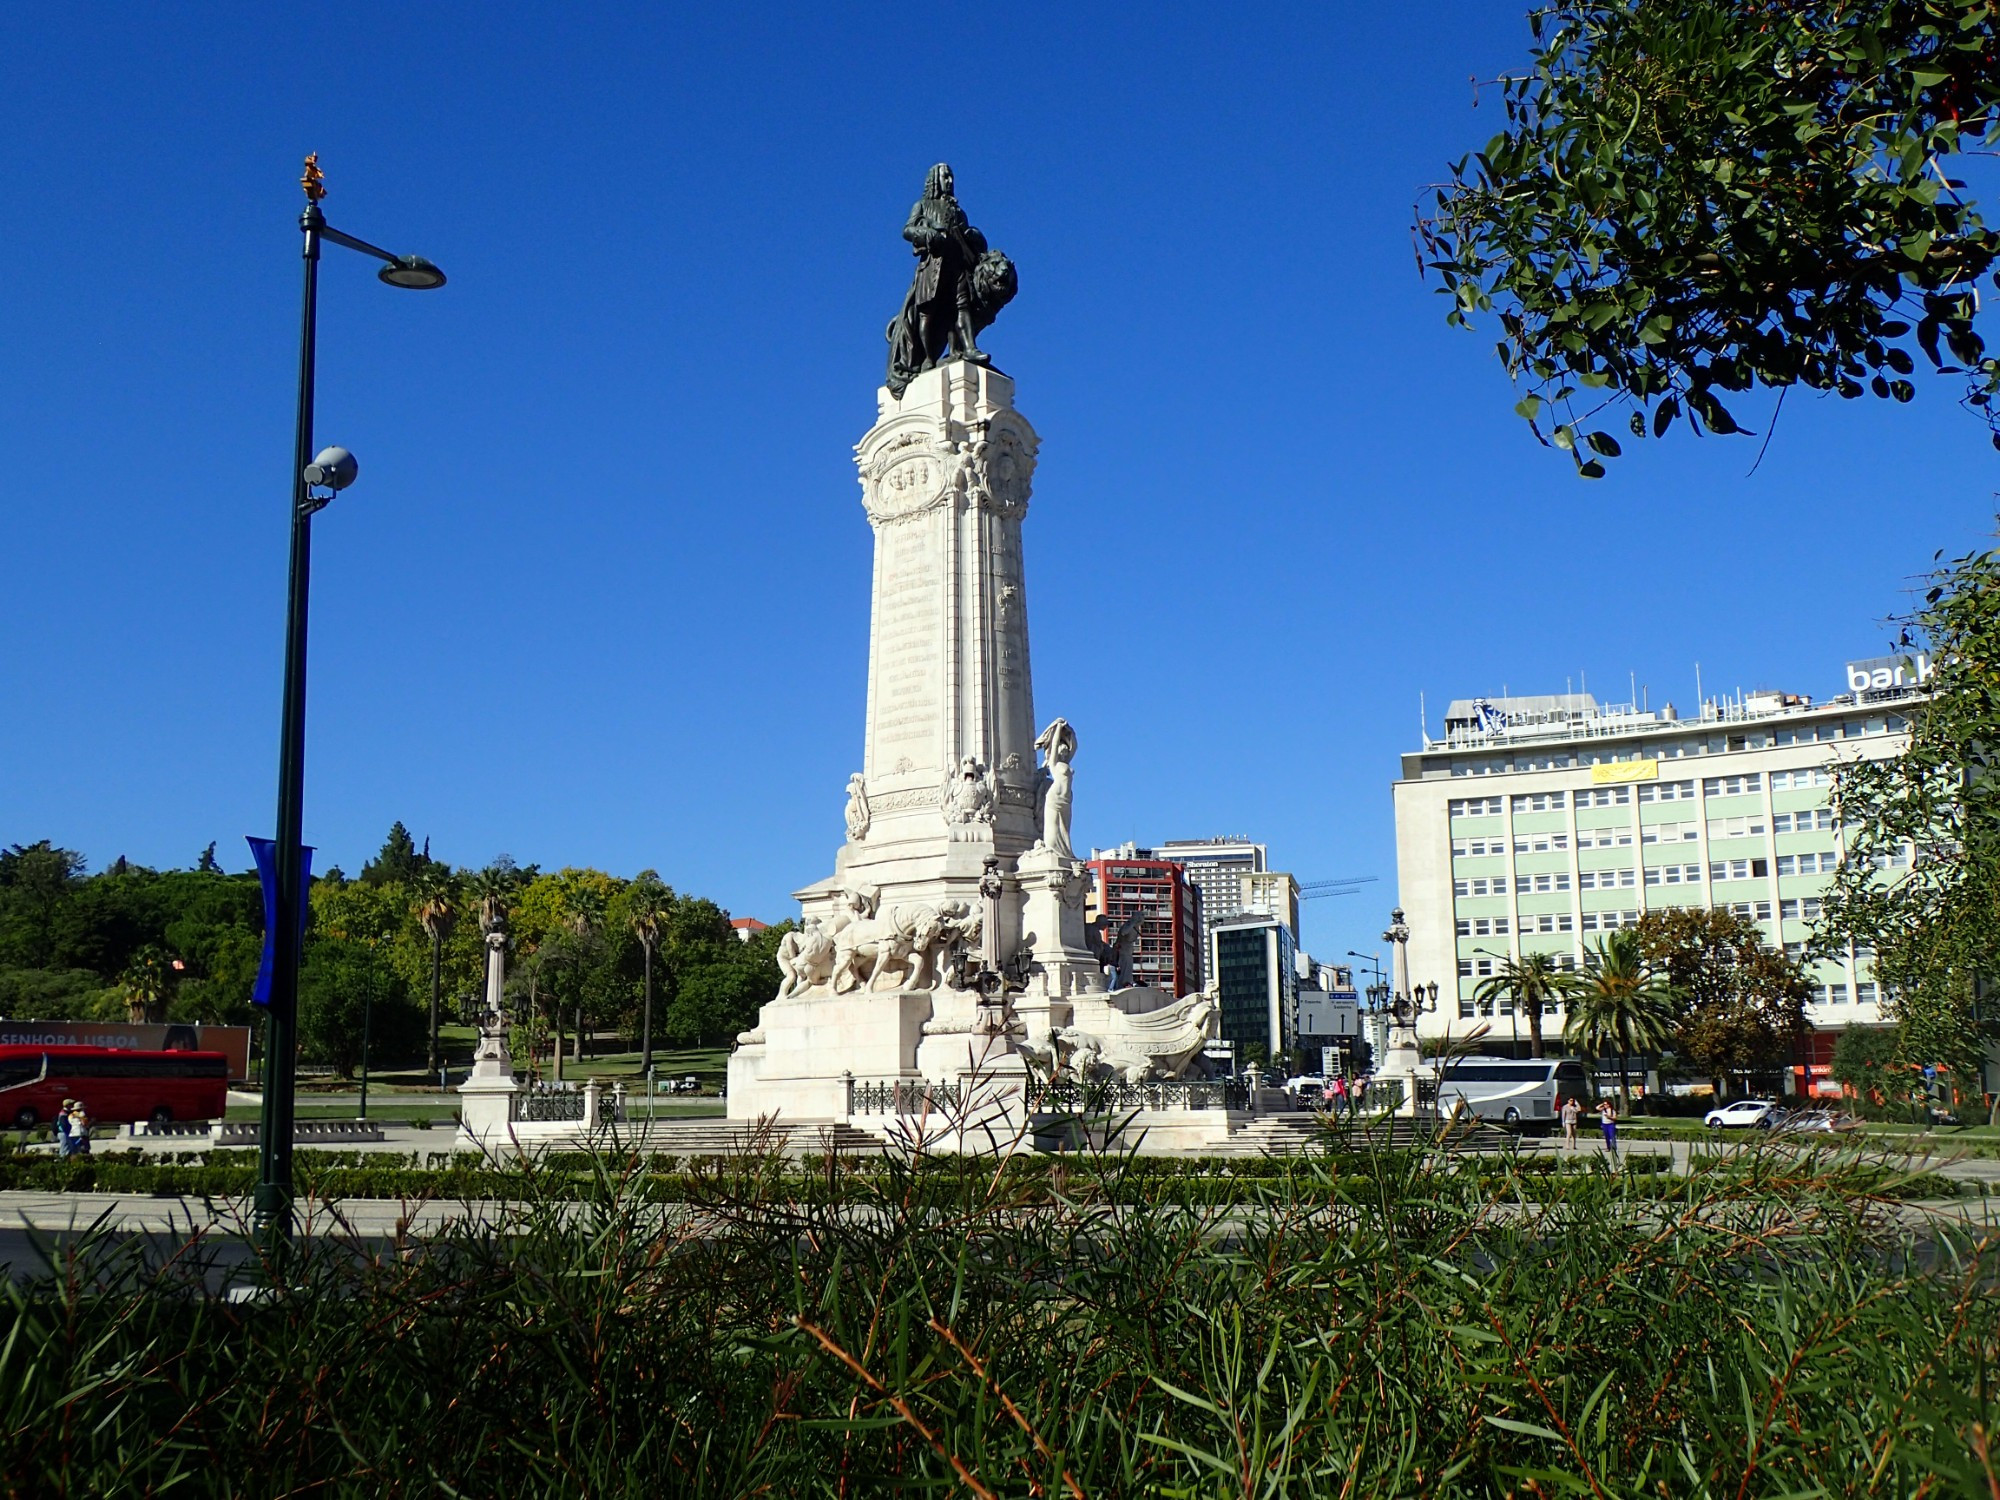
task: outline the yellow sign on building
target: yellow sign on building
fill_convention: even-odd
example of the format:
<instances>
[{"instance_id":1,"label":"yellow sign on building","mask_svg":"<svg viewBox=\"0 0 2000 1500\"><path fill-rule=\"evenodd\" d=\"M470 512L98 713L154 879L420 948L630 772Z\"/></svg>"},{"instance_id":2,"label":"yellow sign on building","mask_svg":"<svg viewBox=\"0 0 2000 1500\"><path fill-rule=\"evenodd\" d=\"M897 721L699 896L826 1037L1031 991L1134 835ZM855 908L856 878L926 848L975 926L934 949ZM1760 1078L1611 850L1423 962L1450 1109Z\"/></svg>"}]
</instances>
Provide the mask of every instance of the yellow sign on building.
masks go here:
<instances>
[{"instance_id":1,"label":"yellow sign on building","mask_svg":"<svg viewBox=\"0 0 2000 1500\"><path fill-rule=\"evenodd\" d=\"M1659 764L1658 759L1637 759L1631 760L1595 763L1591 768L1592 784L1626 783L1655 780L1658 776Z\"/></svg>"}]
</instances>

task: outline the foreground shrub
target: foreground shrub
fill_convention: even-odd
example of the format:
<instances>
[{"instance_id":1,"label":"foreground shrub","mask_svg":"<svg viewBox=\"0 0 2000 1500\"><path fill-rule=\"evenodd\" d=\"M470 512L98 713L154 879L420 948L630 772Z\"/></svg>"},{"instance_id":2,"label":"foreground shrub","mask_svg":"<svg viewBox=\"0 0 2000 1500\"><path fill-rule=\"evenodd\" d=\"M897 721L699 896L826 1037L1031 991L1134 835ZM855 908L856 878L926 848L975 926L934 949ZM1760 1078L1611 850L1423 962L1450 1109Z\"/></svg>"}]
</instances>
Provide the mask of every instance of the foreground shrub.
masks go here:
<instances>
[{"instance_id":1,"label":"foreground shrub","mask_svg":"<svg viewBox=\"0 0 2000 1500\"><path fill-rule=\"evenodd\" d=\"M1671 1180L1591 1169L1553 1180L1490 1163L1442 1174L1418 1152L1320 1157L1242 1176L1227 1207L1177 1201L1204 1177L1111 1161L891 1160L865 1170L754 1157L675 1165L680 1202L655 1202L645 1161L615 1173L590 1160L510 1174L505 1199L424 1242L367 1243L324 1225L283 1265L227 1270L243 1243L213 1236L172 1247L87 1238L10 1293L12 1330L0 1343L0 1494L676 1496L1187 1496L1989 1494L2000 1305L1995 1247L1946 1229L1908 1229L1836 1159L1784 1154L1738 1171ZM268 1294L231 1302L218 1289L247 1275Z\"/></svg>"}]
</instances>

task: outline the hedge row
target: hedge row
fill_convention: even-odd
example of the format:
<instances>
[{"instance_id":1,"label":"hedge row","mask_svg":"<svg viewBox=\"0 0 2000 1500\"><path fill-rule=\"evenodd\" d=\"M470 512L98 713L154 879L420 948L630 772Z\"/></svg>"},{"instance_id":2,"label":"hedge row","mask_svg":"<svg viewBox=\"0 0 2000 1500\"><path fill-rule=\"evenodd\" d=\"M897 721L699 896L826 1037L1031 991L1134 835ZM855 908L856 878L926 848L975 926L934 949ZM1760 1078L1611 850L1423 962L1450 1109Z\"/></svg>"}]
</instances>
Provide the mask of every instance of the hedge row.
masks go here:
<instances>
[{"instance_id":1,"label":"hedge row","mask_svg":"<svg viewBox=\"0 0 2000 1500\"><path fill-rule=\"evenodd\" d=\"M545 1160L531 1170L455 1165L434 1168L359 1160L322 1161L301 1153L296 1163L300 1189L324 1202L356 1199L494 1201L588 1193L603 1177L629 1178L639 1195L653 1202L708 1201L727 1186L753 1177L767 1194L807 1193L826 1179L776 1158L740 1158L697 1165L664 1155L642 1163L606 1163L579 1156ZM1208 1164L1129 1159L1101 1171L1024 1162L1009 1167L1016 1203L1045 1203L1060 1195L1195 1207L1310 1201L1325 1194L1324 1170L1363 1172L1368 1164L1319 1158ZM158 1197L231 1198L249 1195L258 1176L254 1162L156 1162L133 1154L72 1159L19 1156L0 1158L0 1189L141 1194ZM1609 1170L1601 1157L1462 1163L1454 1178L1475 1181L1489 1194L1557 1202L1582 1178L1602 1178ZM1903 1199L1946 1197L1969 1189L1937 1174L1903 1172L1884 1165L1846 1163L1828 1171L1845 1191ZM1670 1196L1686 1190L1665 1156L1634 1156L1612 1173L1646 1196ZM1701 1169L1702 1178L1750 1185L1798 1171L1796 1164L1730 1163ZM941 1174L963 1170L947 1160L931 1170ZM842 1174L884 1170L878 1162Z\"/></svg>"}]
</instances>

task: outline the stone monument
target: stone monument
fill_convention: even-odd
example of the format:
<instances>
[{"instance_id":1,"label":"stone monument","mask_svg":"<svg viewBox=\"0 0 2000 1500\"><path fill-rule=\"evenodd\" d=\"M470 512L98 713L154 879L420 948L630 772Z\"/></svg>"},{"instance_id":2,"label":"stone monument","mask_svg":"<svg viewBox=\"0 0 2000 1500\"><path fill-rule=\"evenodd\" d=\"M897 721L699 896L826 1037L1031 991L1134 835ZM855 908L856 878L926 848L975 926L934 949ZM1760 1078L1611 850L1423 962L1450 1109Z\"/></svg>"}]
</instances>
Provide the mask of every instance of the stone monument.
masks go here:
<instances>
[{"instance_id":1,"label":"stone monument","mask_svg":"<svg viewBox=\"0 0 2000 1500\"><path fill-rule=\"evenodd\" d=\"M798 891L804 925L780 946L781 987L729 1060L730 1117L846 1118L854 1082L953 1085L973 1074L1019 1073L1019 1059L1157 1077L1178 1076L1214 1029L1213 1000L1143 987L1112 993L1084 938L1083 899L1091 877L1070 843L1078 735L1065 718L1035 727L1022 535L1040 439L1014 404L1014 383L976 347L975 338L1015 291L1015 270L964 220L949 167L937 166L904 231L920 263L902 310L889 326L889 377L877 396L877 420L855 448L864 509L874 535L869 669L861 770L848 778L844 796L846 834L829 876Z\"/></svg>"},{"instance_id":2,"label":"stone monument","mask_svg":"<svg viewBox=\"0 0 2000 1500\"><path fill-rule=\"evenodd\" d=\"M504 924L489 905L483 933L487 956L485 995L473 1065L467 1080L460 1086L462 1131L470 1140L483 1144L508 1136L519 1086L515 1078L508 1045L509 1025L503 999L507 937Z\"/></svg>"}]
</instances>

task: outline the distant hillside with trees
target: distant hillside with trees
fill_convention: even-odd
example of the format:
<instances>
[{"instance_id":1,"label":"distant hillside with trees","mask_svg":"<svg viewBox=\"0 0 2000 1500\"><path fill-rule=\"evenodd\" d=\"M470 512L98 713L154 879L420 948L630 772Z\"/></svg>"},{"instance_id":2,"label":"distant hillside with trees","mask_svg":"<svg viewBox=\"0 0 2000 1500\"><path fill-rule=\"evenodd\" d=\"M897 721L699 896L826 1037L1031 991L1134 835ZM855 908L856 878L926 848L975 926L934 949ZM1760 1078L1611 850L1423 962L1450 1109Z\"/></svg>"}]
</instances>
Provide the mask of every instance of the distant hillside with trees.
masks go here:
<instances>
[{"instance_id":1,"label":"distant hillside with trees","mask_svg":"<svg viewBox=\"0 0 2000 1500\"><path fill-rule=\"evenodd\" d=\"M304 1059L348 1071L358 1059L363 1001L373 1001L374 1055L379 1062L425 1059L433 993L446 1023L468 1016L483 987L481 900L498 899L508 912L511 1010L535 1031L639 1032L647 940L652 943L655 1044L718 1044L749 1024L779 984L774 952L789 923L738 940L727 911L706 898L680 893L647 870L631 880L586 867L517 867L504 856L483 868L463 868L430 854L399 821L357 878L331 867L313 879L301 984L300 1036ZM262 900L256 875L224 871L211 843L188 869L154 869L120 858L92 874L84 854L44 840L0 848L0 1015L12 1019L115 1019L253 1024L258 1015L249 1001L263 942Z\"/></svg>"}]
</instances>

